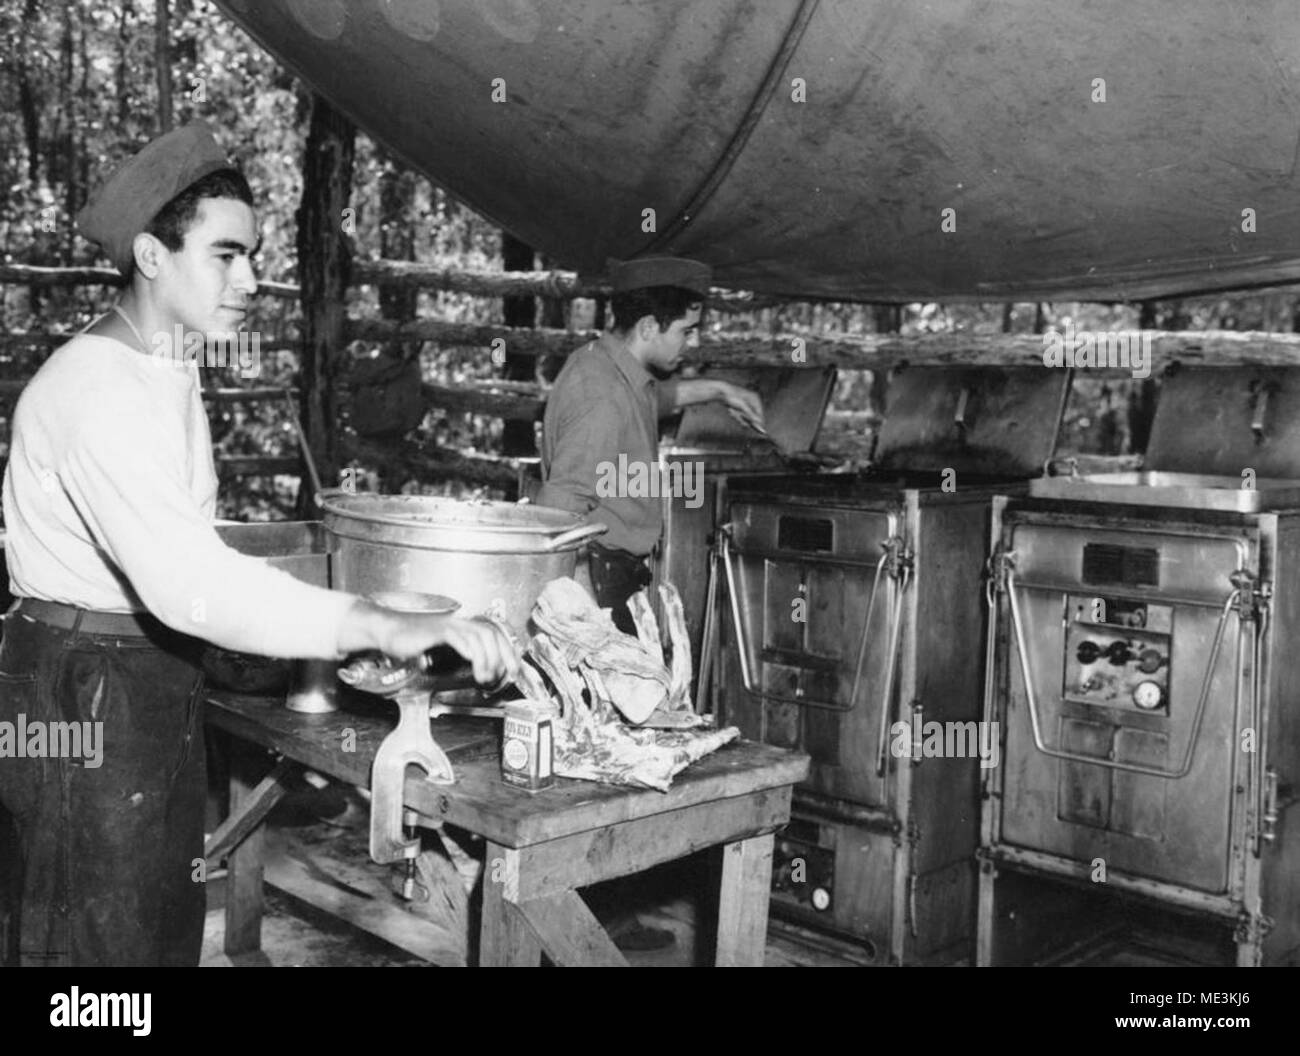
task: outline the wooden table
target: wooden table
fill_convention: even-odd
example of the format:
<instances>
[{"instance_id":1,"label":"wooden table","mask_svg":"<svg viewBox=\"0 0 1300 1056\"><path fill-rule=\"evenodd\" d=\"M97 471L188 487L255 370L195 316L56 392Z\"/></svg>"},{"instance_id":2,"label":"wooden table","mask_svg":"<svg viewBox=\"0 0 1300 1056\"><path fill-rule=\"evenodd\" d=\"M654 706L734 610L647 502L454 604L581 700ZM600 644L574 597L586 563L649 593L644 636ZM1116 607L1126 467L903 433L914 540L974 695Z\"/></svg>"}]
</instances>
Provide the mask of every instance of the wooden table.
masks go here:
<instances>
[{"instance_id":1,"label":"wooden table","mask_svg":"<svg viewBox=\"0 0 1300 1056\"><path fill-rule=\"evenodd\" d=\"M764 956L774 831L789 820L792 786L807 777L808 756L753 742L733 742L680 773L668 794L560 778L555 786L531 795L501 781L496 723L445 716L434 721L434 737L451 758L458 778L454 785L436 785L408 776L404 802L429 827L448 822L486 839L480 955L482 965L537 965L543 952L558 965L626 965L625 960L576 891L587 885L630 874L715 846L722 846L716 964L761 966ZM286 772L299 765L360 787L369 787L373 753L396 722L396 707L377 700L324 715L297 715L272 698L217 694L208 699L207 724L282 756L270 772L245 750L231 758L231 814L209 841L206 854L210 863L227 856L226 953L254 952L260 945L262 862L261 821L284 793Z\"/></svg>"}]
</instances>

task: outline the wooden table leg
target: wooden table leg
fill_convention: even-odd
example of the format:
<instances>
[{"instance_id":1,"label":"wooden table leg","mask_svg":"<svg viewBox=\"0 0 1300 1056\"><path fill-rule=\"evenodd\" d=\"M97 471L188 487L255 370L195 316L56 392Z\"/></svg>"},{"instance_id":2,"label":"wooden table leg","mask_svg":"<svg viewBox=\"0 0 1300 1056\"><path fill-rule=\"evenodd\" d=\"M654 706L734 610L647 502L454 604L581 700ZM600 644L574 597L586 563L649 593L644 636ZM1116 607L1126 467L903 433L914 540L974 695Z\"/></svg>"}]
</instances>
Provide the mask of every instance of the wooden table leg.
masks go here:
<instances>
[{"instance_id":1,"label":"wooden table leg","mask_svg":"<svg viewBox=\"0 0 1300 1056\"><path fill-rule=\"evenodd\" d=\"M716 965L721 966L762 966L764 962L774 840L774 835L770 833L726 844L723 848L718 921Z\"/></svg>"},{"instance_id":2,"label":"wooden table leg","mask_svg":"<svg viewBox=\"0 0 1300 1056\"><path fill-rule=\"evenodd\" d=\"M501 966L536 966L540 963L541 948L536 936L518 909L506 896L515 897L518 889L520 853L488 841L486 845L483 879L482 919L480 933L479 965L484 967Z\"/></svg>"},{"instance_id":3,"label":"wooden table leg","mask_svg":"<svg viewBox=\"0 0 1300 1056\"><path fill-rule=\"evenodd\" d=\"M270 773L252 790L244 794L240 805L231 811L205 843L204 854L209 869L214 868L247 838L249 834L261 826L270 812L289 791L287 777L300 767L291 760L282 757L275 765Z\"/></svg>"},{"instance_id":4,"label":"wooden table leg","mask_svg":"<svg viewBox=\"0 0 1300 1056\"><path fill-rule=\"evenodd\" d=\"M541 944L541 948L558 967L628 967L628 962L576 891L569 891L558 895L521 903L516 907Z\"/></svg>"},{"instance_id":5,"label":"wooden table leg","mask_svg":"<svg viewBox=\"0 0 1300 1056\"><path fill-rule=\"evenodd\" d=\"M248 833L228 857L224 949L227 955L234 956L260 951L260 933L263 909L263 862L264 828L260 824ZM265 769L265 752L249 746L235 738L231 738L230 781L230 799L232 815L240 812L242 806L257 793L259 771Z\"/></svg>"}]
</instances>

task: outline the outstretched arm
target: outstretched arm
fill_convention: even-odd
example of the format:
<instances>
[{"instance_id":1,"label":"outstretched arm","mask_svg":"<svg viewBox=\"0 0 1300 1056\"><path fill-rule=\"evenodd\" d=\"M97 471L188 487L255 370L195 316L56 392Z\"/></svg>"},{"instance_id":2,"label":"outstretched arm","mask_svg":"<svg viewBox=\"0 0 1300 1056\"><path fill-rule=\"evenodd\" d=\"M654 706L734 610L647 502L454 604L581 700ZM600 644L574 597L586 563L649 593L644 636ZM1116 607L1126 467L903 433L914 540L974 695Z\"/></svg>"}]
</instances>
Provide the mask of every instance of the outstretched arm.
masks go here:
<instances>
[{"instance_id":1,"label":"outstretched arm","mask_svg":"<svg viewBox=\"0 0 1300 1056\"><path fill-rule=\"evenodd\" d=\"M666 414L692 404L717 401L725 404L733 417L738 421L757 429L762 429L764 425L762 401L757 393L729 382L717 379L703 378L681 380L664 393L671 402L669 407L660 409Z\"/></svg>"}]
</instances>

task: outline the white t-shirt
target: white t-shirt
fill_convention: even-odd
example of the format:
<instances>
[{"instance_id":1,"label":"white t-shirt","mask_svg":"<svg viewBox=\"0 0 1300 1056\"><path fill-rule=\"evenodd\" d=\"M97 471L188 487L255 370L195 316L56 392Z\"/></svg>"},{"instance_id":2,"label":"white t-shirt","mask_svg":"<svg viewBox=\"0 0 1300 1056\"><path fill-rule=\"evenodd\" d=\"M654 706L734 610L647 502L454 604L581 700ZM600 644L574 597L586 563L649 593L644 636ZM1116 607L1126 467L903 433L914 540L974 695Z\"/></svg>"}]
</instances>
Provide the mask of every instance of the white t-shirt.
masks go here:
<instances>
[{"instance_id":1,"label":"white t-shirt","mask_svg":"<svg viewBox=\"0 0 1300 1056\"><path fill-rule=\"evenodd\" d=\"M196 367L149 356L111 338L81 333L52 354L23 391L13 417L11 450L2 490L11 593L109 612L148 611L169 627L227 648L279 657L336 658L340 625L355 596L311 586L223 544L213 527L217 490L208 423L202 403Z\"/></svg>"}]
</instances>

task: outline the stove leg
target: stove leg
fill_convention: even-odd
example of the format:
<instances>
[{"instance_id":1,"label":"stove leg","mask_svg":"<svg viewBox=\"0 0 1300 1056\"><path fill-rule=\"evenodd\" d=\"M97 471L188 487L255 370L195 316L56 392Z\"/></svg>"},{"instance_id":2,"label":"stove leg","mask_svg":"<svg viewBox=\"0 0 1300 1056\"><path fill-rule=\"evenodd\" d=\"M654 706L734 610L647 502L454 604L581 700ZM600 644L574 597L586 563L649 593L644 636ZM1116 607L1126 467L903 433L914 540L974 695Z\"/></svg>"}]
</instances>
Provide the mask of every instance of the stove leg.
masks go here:
<instances>
[{"instance_id":1,"label":"stove leg","mask_svg":"<svg viewBox=\"0 0 1300 1056\"><path fill-rule=\"evenodd\" d=\"M977 926L974 965L983 967L993 966L995 911L995 887L997 876L997 870L993 861L981 860L979 864L979 875L977 913Z\"/></svg>"},{"instance_id":2,"label":"stove leg","mask_svg":"<svg viewBox=\"0 0 1300 1056\"><path fill-rule=\"evenodd\" d=\"M1264 919L1254 914L1244 913L1238 921L1234 934L1236 945L1236 967L1260 967L1263 962L1263 941L1269 927Z\"/></svg>"}]
</instances>

